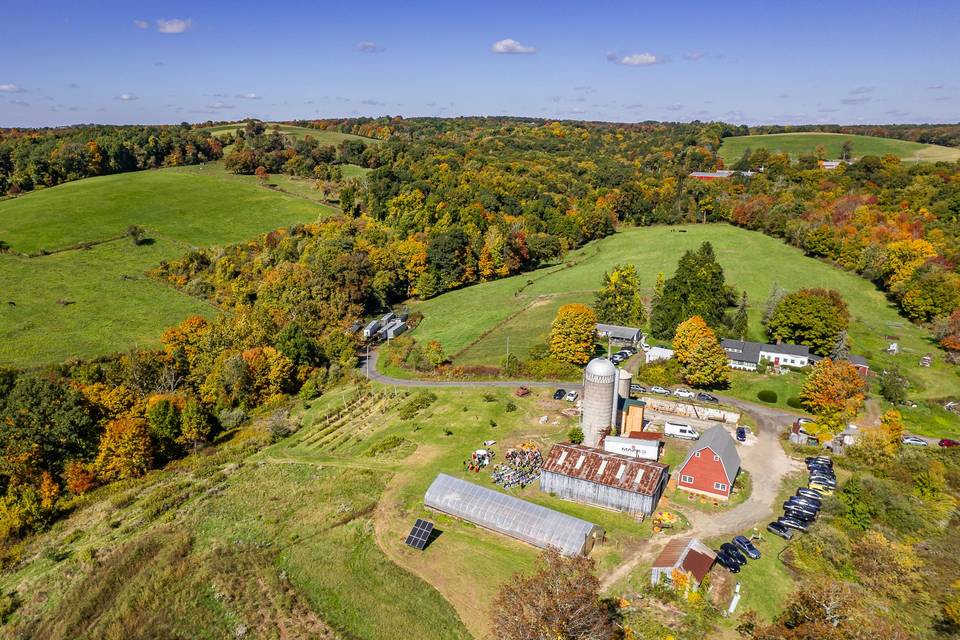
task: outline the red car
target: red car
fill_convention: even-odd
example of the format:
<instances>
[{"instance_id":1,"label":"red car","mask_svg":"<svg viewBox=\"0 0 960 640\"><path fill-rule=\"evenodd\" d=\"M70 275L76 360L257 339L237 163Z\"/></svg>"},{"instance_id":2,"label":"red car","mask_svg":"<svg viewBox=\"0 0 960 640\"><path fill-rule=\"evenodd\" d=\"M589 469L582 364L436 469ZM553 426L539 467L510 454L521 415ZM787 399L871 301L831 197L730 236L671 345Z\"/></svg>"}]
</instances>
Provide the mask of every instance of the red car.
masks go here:
<instances>
[{"instance_id":1,"label":"red car","mask_svg":"<svg viewBox=\"0 0 960 640\"><path fill-rule=\"evenodd\" d=\"M530 394L530 390L526 387L522 386L517 389L516 388L515 395L518 397L522 397L526 396Z\"/></svg>"},{"instance_id":2,"label":"red car","mask_svg":"<svg viewBox=\"0 0 960 640\"><path fill-rule=\"evenodd\" d=\"M960 441L952 439L944 438L939 441L939 446L942 447L948 448L960 446Z\"/></svg>"}]
</instances>

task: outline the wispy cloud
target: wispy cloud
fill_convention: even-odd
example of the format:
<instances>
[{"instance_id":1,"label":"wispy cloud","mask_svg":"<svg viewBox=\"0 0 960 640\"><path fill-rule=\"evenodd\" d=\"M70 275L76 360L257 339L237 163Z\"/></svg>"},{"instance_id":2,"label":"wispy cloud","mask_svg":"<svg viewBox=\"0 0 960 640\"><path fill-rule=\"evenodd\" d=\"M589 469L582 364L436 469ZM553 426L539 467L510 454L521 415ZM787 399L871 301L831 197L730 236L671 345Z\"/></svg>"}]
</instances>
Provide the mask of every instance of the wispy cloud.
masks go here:
<instances>
[{"instance_id":1,"label":"wispy cloud","mask_svg":"<svg viewBox=\"0 0 960 640\"><path fill-rule=\"evenodd\" d=\"M876 90L874 86L859 86L849 91L849 94L854 95L860 95L872 93Z\"/></svg>"},{"instance_id":2,"label":"wispy cloud","mask_svg":"<svg viewBox=\"0 0 960 640\"><path fill-rule=\"evenodd\" d=\"M148 29L150 25L147 20L134 20L133 23L134 26L139 29Z\"/></svg>"},{"instance_id":3,"label":"wispy cloud","mask_svg":"<svg viewBox=\"0 0 960 640\"><path fill-rule=\"evenodd\" d=\"M672 104L664 107L665 110L676 112L676 111L680 111L684 109L684 105L680 104Z\"/></svg>"},{"instance_id":4,"label":"wispy cloud","mask_svg":"<svg viewBox=\"0 0 960 640\"><path fill-rule=\"evenodd\" d=\"M157 31L166 34L177 34L184 33L192 27L192 19L182 19L178 18L166 19L156 19Z\"/></svg>"},{"instance_id":5,"label":"wispy cloud","mask_svg":"<svg viewBox=\"0 0 960 640\"><path fill-rule=\"evenodd\" d=\"M386 50L384 47L372 41L361 41L354 46L354 50L363 53L380 53Z\"/></svg>"},{"instance_id":6,"label":"wispy cloud","mask_svg":"<svg viewBox=\"0 0 960 640\"><path fill-rule=\"evenodd\" d=\"M128 93L123 93L115 97L116 101L117 100L126 102L138 100L139 98L138 96Z\"/></svg>"},{"instance_id":7,"label":"wispy cloud","mask_svg":"<svg viewBox=\"0 0 960 640\"><path fill-rule=\"evenodd\" d=\"M939 91L944 89L944 85L942 84L935 84L927 87L927 90L934 91Z\"/></svg>"},{"instance_id":8,"label":"wispy cloud","mask_svg":"<svg viewBox=\"0 0 960 640\"><path fill-rule=\"evenodd\" d=\"M517 41L511 38L495 41L491 47L491 52L498 54L534 54L537 50L533 47L524 45Z\"/></svg>"},{"instance_id":9,"label":"wispy cloud","mask_svg":"<svg viewBox=\"0 0 960 640\"><path fill-rule=\"evenodd\" d=\"M859 97L855 98L846 98L841 100L842 103L846 105L857 105L864 104L871 101L871 98L867 97Z\"/></svg>"},{"instance_id":10,"label":"wispy cloud","mask_svg":"<svg viewBox=\"0 0 960 640\"><path fill-rule=\"evenodd\" d=\"M11 100L8 102L12 105L23 107L30 107L29 103L23 100Z\"/></svg>"},{"instance_id":11,"label":"wispy cloud","mask_svg":"<svg viewBox=\"0 0 960 640\"><path fill-rule=\"evenodd\" d=\"M23 93L26 91L24 89L15 84L8 83L6 84L0 84L0 93Z\"/></svg>"},{"instance_id":12,"label":"wispy cloud","mask_svg":"<svg viewBox=\"0 0 960 640\"><path fill-rule=\"evenodd\" d=\"M79 87L81 86L77 83L73 82L67 85L67 88L73 90L81 88Z\"/></svg>"},{"instance_id":13,"label":"wispy cloud","mask_svg":"<svg viewBox=\"0 0 960 640\"><path fill-rule=\"evenodd\" d=\"M596 93L596 88L590 85L582 85L580 86L573 87L573 91L588 93Z\"/></svg>"},{"instance_id":14,"label":"wispy cloud","mask_svg":"<svg viewBox=\"0 0 960 640\"><path fill-rule=\"evenodd\" d=\"M627 66L648 66L665 63L668 59L657 56L651 53L636 53L623 56L613 53L607 53L607 59L608 61Z\"/></svg>"},{"instance_id":15,"label":"wispy cloud","mask_svg":"<svg viewBox=\"0 0 960 640\"><path fill-rule=\"evenodd\" d=\"M935 98L935 101L948 101L954 99L950 96L939 96Z\"/></svg>"},{"instance_id":16,"label":"wispy cloud","mask_svg":"<svg viewBox=\"0 0 960 640\"><path fill-rule=\"evenodd\" d=\"M205 105L207 109L218 110L226 110L235 108L234 105L228 104L222 101L217 101L210 104Z\"/></svg>"},{"instance_id":17,"label":"wispy cloud","mask_svg":"<svg viewBox=\"0 0 960 640\"><path fill-rule=\"evenodd\" d=\"M237 94L235 97L239 99L252 100L259 100L263 97L253 92L248 92L250 93L245 93Z\"/></svg>"},{"instance_id":18,"label":"wispy cloud","mask_svg":"<svg viewBox=\"0 0 960 640\"><path fill-rule=\"evenodd\" d=\"M698 61L705 57L705 55L703 52L695 51L693 52L688 52L683 54L683 59L690 61Z\"/></svg>"},{"instance_id":19,"label":"wispy cloud","mask_svg":"<svg viewBox=\"0 0 960 640\"><path fill-rule=\"evenodd\" d=\"M791 97L790 94L784 93L777 95L777 98L780 99L788 99Z\"/></svg>"},{"instance_id":20,"label":"wispy cloud","mask_svg":"<svg viewBox=\"0 0 960 640\"><path fill-rule=\"evenodd\" d=\"M369 106L385 106L385 103L381 101L372 99L366 99L361 101L361 104Z\"/></svg>"},{"instance_id":21,"label":"wispy cloud","mask_svg":"<svg viewBox=\"0 0 960 640\"><path fill-rule=\"evenodd\" d=\"M632 104L628 104L623 107L629 110L636 110L644 108L644 105L639 103L636 103Z\"/></svg>"},{"instance_id":22,"label":"wispy cloud","mask_svg":"<svg viewBox=\"0 0 960 640\"><path fill-rule=\"evenodd\" d=\"M904 117L910 114L902 110L892 109L886 111L885 114L890 116L897 117Z\"/></svg>"}]
</instances>

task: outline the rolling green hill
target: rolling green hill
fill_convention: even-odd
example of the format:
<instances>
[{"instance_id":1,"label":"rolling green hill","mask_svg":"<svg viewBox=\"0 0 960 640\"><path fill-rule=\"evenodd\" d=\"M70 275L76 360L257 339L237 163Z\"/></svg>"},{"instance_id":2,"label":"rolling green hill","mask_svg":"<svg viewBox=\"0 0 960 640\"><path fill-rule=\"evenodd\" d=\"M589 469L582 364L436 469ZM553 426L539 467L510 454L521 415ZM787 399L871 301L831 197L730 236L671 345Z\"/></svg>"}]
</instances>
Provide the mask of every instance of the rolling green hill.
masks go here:
<instances>
[{"instance_id":1,"label":"rolling green hill","mask_svg":"<svg viewBox=\"0 0 960 640\"><path fill-rule=\"evenodd\" d=\"M730 164L742 156L744 150L764 148L774 152L786 152L793 158L805 153L813 153L818 145L826 147L828 159L840 158L842 144L846 141L851 141L854 158L869 155L883 156L889 153L909 162L926 161L955 161L960 159L960 149L893 139L868 136L812 132L740 136L724 138L719 153L725 163Z\"/></svg>"},{"instance_id":2,"label":"rolling green hill","mask_svg":"<svg viewBox=\"0 0 960 640\"><path fill-rule=\"evenodd\" d=\"M13 251L26 254L90 243L94 246L31 258L0 253L0 282L4 283L0 297L0 364L28 366L122 351L134 346L157 345L161 331L193 313L213 313L211 306L149 279L143 274L163 260L174 259L195 246L211 246L244 240L286 225L310 221L337 211L296 193L292 186L278 180L278 188L291 187L289 194L260 186L254 177L229 175L217 164L105 176L73 182L0 202L0 237ZM145 228L148 242L138 247L124 239L95 244L121 234L132 223Z\"/></svg>"},{"instance_id":3,"label":"rolling green hill","mask_svg":"<svg viewBox=\"0 0 960 640\"><path fill-rule=\"evenodd\" d=\"M853 352L866 356L876 371L895 361L882 350L895 338L904 352L894 359L918 385L914 397L939 398L955 393L960 383L955 372L938 357L932 369L917 366L921 355L938 350L928 331L903 319L881 291L862 278L811 258L776 239L728 225L715 224L672 227L629 228L567 255L566 264L542 269L530 273L461 289L412 306L425 317L413 334L419 341L438 339L456 363L499 365L509 347L512 353L524 356L529 348L545 340L558 307L569 302L591 303L604 271L619 263L635 263L648 296L659 272L671 276L682 253L709 239L725 272L727 282L748 293L750 304L750 338L764 339L759 314L774 282L791 291L803 287L825 287L839 290L849 306L852 318L849 332Z\"/></svg>"},{"instance_id":4,"label":"rolling green hill","mask_svg":"<svg viewBox=\"0 0 960 640\"><path fill-rule=\"evenodd\" d=\"M368 144L377 144L381 140L346 133L282 124L276 124L280 132L285 135L296 139L300 139L308 135L319 141L335 146L345 140L352 139L360 140ZM234 132L243 127L242 123L213 126L206 129L215 136L222 135L228 132ZM274 126L274 123L266 123L267 131L271 131Z\"/></svg>"}]
</instances>

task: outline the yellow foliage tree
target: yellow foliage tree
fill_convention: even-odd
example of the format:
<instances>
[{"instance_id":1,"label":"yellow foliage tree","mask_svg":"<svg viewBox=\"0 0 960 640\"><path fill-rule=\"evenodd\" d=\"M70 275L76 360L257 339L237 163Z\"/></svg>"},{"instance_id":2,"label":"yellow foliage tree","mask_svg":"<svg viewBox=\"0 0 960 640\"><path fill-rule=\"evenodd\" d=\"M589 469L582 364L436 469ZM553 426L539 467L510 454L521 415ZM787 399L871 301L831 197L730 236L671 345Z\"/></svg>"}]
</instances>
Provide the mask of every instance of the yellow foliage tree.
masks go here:
<instances>
[{"instance_id":1,"label":"yellow foliage tree","mask_svg":"<svg viewBox=\"0 0 960 640\"><path fill-rule=\"evenodd\" d=\"M854 416L864 402L864 383L856 368L848 362L826 358L817 363L804 382L800 395L803 405L812 412L821 415L836 413Z\"/></svg>"},{"instance_id":2,"label":"yellow foliage tree","mask_svg":"<svg viewBox=\"0 0 960 640\"><path fill-rule=\"evenodd\" d=\"M694 316L678 325L673 342L675 357L684 370L684 379L689 384L701 387L726 386L729 382L728 358L725 351L720 345L715 333L700 316Z\"/></svg>"},{"instance_id":3,"label":"yellow foliage tree","mask_svg":"<svg viewBox=\"0 0 960 640\"><path fill-rule=\"evenodd\" d=\"M579 365L586 364L593 353L597 321L595 312L585 305L577 303L564 305L560 308L552 325L550 339L550 353L557 360Z\"/></svg>"},{"instance_id":4,"label":"yellow foliage tree","mask_svg":"<svg viewBox=\"0 0 960 640\"><path fill-rule=\"evenodd\" d=\"M102 480L109 481L141 476L149 468L152 461L152 445L148 426L145 420L138 418L120 418L107 423L105 432L101 439L98 453L94 465L98 475Z\"/></svg>"}]
</instances>

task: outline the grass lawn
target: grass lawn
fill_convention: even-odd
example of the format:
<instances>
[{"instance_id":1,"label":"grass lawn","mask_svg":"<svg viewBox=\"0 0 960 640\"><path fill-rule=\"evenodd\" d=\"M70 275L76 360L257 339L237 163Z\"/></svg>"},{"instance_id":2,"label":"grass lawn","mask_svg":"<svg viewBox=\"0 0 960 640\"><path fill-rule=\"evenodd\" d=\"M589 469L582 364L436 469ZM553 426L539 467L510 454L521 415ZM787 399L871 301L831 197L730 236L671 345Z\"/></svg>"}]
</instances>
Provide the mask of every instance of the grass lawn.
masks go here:
<instances>
[{"instance_id":1,"label":"grass lawn","mask_svg":"<svg viewBox=\"0 0 960 640\"><path fill-rule=\"evenodd\" d=\"M646 296L650 295L659 271L671 276L682 253L709 239L730 284L748 293L751 306L749 316L749 339L764 340L760 319L762 306L775 282L792 291L804 287L834 288L841 292L851 311L850 336L852 351L867 358L875 372L896 362L914 384L915 398L940 398L955 394L960 387L957 369L946 364L928 331L904 319L883 293L866 280L812 258L774 238L725 224L628 228L569 254L563 264L508 278L469 287L411 305L412 310L423 312L425 318L412 335L420 341L437 339L458 363L498 365L506 352L506 337L510 335L510 351L522 356L527 349L543 340L556 309L563 303L577 301L590 304L604 272L620 262L636 264ZM919 358L926 353L936 353L932 368L919 367ZM901 355L889 356L883 349L893 340L900 342Z\"/></svg>"},{"instance_id":2,"label":"grass lawn","mask_svg":"<svg viewBox=\"0 0 960 640\"><path fill-rule=\"evenodd\" d=\"M902 406L898 408L903 418L904 424L909 432L920 435L933 438L945 438L960 439L960 415L945 409L941 402L931 401L919 402L916 408ZM884 402L884 408L890 408L888 404Z\"/></svg>"},{"instance_id":3,"label":"grass lawn","mask_svg":"<svg viewBox=\"0 0 960 640\"><path fill-rule=\"evenodd\" d=\"M131 223L143 226L150 241L138 247L124 240L32 258L0 253L0 279L4 284L0 307L0 364L27 366L57 362L70 358L84 358L158 344L161 331L192 314L213 312L206 304L146 278L143 274L163 260L176 259L191 247L216 245L244 240L273 229L299 222L308 222L337 211L326 206L259 186L255 177L228 175L217 162L207 165L122 174L76 181L0 202L0 237L16 251L25 253L103 239L123 232Z\"/></svg>"},{"instance_id":4,"label":"grass lawn","mask_svg":"<svg viewBox=\"0 0 960 640\"><path fill-rule=\"evenodd\" d=\"M368 144L379 144L381 140L346 133L282 124L265 123L267 133L271 132L276 125L282 134L297 139L302 139L308 135L324 144L337 145L346 140L360 140ZM244 127L244 122L234 124L227 124L210 127L205 129L215 135L222 135L229 131L235 132Z\"/></svg>"},{"instance_id":5,"label":"grass lawn","mask_svg":"<svg viewBox=\"0 0 960 640\"><path fill-rule=\"evenodd\" d=\"M754 372L740 371L731 371L731 387L723 391L723 393L745 400L790 411L803 413L805 409L788 406L787 401L792 398L798 398L806 373L798 372L790 372L782 375L770 374L759 374ZM769 390L777 393L777 400L774 404L762 401L758 398L758 393L764 390Z\"/></svg>"},{"instance_id":6,"label":"grass lawn","mask_svg":"<svg viewBox=\"0 0 960 640\"><path fill-rule=\"evenodd\" d=\"M741 157L745 149L754 149L765 148L773 152L785 152L794 158L802 154L814 152L818 144L826 147L828 159L838 159L841 155L841 147L845 141L851 141L854 158L869 155L881 156L891 154L907 161L944 161L953 162L960 158L960 149L949 147L892 139L869 136L813 132L791 133L727 137L723 139L719 152L725 163L731 164Z\"/></svg>"}]
</instances>

